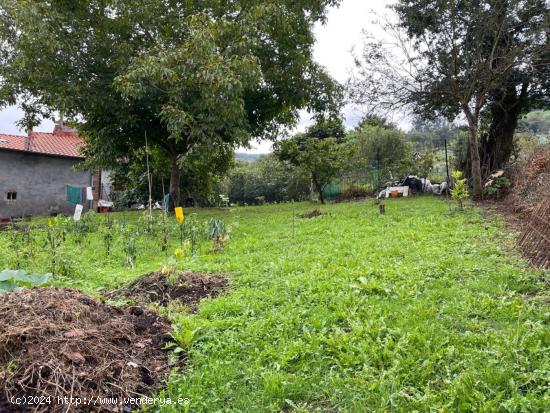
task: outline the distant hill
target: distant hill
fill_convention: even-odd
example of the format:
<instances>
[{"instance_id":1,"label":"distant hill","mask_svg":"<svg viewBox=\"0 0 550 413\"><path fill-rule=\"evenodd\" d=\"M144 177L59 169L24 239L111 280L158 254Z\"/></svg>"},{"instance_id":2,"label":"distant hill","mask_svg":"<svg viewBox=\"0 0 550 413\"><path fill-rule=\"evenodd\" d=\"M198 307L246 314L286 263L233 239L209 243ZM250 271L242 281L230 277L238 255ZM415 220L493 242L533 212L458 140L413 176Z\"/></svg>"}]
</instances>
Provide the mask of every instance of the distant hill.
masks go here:
<instances>
[{"instance_id":1,"label":"distant hill","mask_svg":"<svg viewBox=\"0 0 550 413\"><path fill-rule=\"evenodd\" d=\"M241 152L236 152L234 157L238 160L246 161L249 162L253 162L257 160L261 157L265 155L265 154L244 153Z\"/></svg>"}]
</instances>

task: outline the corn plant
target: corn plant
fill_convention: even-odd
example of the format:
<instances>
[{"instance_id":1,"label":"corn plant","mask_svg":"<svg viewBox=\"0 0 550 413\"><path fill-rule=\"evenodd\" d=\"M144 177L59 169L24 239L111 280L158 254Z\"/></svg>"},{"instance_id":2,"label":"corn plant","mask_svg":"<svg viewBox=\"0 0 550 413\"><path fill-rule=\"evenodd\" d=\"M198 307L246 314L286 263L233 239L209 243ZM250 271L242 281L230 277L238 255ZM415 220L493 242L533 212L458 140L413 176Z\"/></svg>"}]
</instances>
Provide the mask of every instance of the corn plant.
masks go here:
<instances>
[{"instance_id":1,"label":"corn plant","mask_svg":"<svg viewBox=\"0 0 550 413\"><path fill-rule=\"evenodd\" d=\"M222 220L211 218L207 224L207 234L208 238L212 240L213 244L213 250L216 251L223 250L225 243L229 240L230 232L229 228Z\"/></svg>"},{"instance_id":2,"label":"corn plant","mask_svg":"<svg viewBox=\"0 0 550 413\"><path fill-rule=\"evenodd\" d=\"M150 215L148 210L144 211L138 219L138 223L136 229L138 235L142 234L151 236L151 237L155 236L157 231L158 223L154 215Z\"/></svg>"},{"instance_id":3,"label":"corn plant","mask_svg":"<svg viewBox=\"0 0 550 413\"><path fill-rule=\"evenodd\" d=\"M64 244L66 236L66 227L64 221L59 217L48 219L48 223L46 227L46 240L49 247L50 253L50 264L51 272L55 273L56 268L56 264L58 260L60 252L60 249Z\"/></svg>"},{"instance_id":4,"label":"corn plant","mask_svg":"<svg viewBox=\"0 0 550 413\"><path fill-rule=\"evenodd\" d=\"M130 268L134 268L137 256L137 248L135 234L130 231L132 230L127 229L124 235L123 246L123 250L125 254L127 264Z\"/></svg>"},{"instance_id":5,"label":"corn plant","mask_svg":"<svg viewBox=\"0 0 550 413\"><path fill-rule=\"evenodd\" d=\"M192 255L195 253L198 244L204 237L204 229L201 225L194 223L197 221L193 218L188 219L182 227L183 233L183 238L189 242L189 247ZM182 250L185 246L182 241Z\"/></svg>"},{"instance_id":6,"label":"corn plant","mask_svg":"<svg viewBox=\"0 0 550 413\"><path fill-rule=\"evenodd\" d=\"M160 222L160 231L161 237L160 241L161 249L163 252L167 251L168 247L169 239L169 227L166 219L166 215L163 211L162 216Z\"/></svg>"},{"instance_id":7,"label":"corn plant","mask_svg":"<svg viewBox=\"0 0 550 413\"><path fill-rule=\"evenodd\" d=\"M135 262L137 257L137 253L136 242L134 238L128 239L124 247L124 251L126 256L127 263L130 268L134 268L135 266Z\"/></svg>"},{"instance_id":8,"label":"corn plant","mask_svg":"<svg viewBox=\"0 0 550 413\"><path fill-rule=\"evenodd\" d=\"M113 220L110 215L107 215L104 222L102 229L103 242L105 247L106 255L109 256L111 252L115 229L114 228L114 224Z\"/></svg>"},{"instance_id":9,"label":"corn plant","mask_svg":"<svg viewBox=\"0 0 550 413\"><path fill-rule=\"evenodd\" d=\"M25 258L27 261L31 259L34 255L35 250L34 247L34 233L31 226L23 226L22 231L24 235L25 247L23 254Z\"/></svg>"},{"instance_id":10,"label":"corn plant","mask_svg":"<svg viewBox=\"0 0 550 413\"><path fill-rule=\"evenodd\" d=\"M11 249L13 253L14 257L13 263L15 267L22 267L22 257L24 249L22 245L22 240L20 235L19 228L14 224L12 224L10 232L10 239Z\"/></svg>"}]
</instances>

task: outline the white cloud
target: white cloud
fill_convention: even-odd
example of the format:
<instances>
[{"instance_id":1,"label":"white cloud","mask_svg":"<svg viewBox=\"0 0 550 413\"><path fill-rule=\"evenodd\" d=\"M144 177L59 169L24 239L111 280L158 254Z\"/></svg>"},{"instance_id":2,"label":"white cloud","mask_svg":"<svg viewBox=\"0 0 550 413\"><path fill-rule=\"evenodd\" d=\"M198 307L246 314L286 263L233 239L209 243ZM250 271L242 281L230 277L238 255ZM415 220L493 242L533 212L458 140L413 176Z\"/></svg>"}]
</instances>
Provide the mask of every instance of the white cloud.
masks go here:
<instances>
[{"instance_id":1,"label":"white cloud","mask_svg":"<svg viewBox=\"0 0 550 413\"><path fill-rule=\"evenodd\" d=\"M17 126L17 122L23 117L23 113L20 109L15 106L9 106L0 111L0 133L12 134L21 135L25 135L26 131L21 129ZM52 121L48 120L44 120L41 125L33 129L37 131L51 132L54 125Z\"/></svg>"}]
</instances>

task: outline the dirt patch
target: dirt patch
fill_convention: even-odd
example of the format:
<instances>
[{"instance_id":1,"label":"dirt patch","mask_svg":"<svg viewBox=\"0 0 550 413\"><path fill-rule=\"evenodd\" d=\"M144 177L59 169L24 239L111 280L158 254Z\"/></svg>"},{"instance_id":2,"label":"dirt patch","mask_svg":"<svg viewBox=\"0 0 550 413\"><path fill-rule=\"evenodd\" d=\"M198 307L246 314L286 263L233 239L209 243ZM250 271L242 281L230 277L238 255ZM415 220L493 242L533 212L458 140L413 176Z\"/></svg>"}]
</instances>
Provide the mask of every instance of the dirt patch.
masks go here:
<instances>
[{"instance_id":1,"label":"dirt patch","mask_svg":"<svg viewBox=\"0 0 550 413\"><path fill-rule=\"evenodd\" d=\"M315 209L315 210L298 215L299 219L300 218L308 219L324 215L324 213L317 209Z\"/></svg>"},{"instance_id":2,"label":"dirt patch","mask_svg":"<svg viewBox=\"0 0 550 413\"><path fill-rule=\"evenodd\" d=\"M223 274L215 274L188 272L181 272L174 275L166 275L159 272L155 272L142 276L127 287L113 292L107 296L109 299L126 298L142 305L155 302L165 306L172 301L177 301L194 310L202 298L215 296L224 290L227 285L227 277Z\"/></svg>"},{"instance_id":3,"label":"dirt patch","mask_svg":"<svg viewBox=\"0 0 550 413\"><path fill-rule=\"evenodd\" d=\"M487 214L488 218L495 216L502 217L509 231L517 233L518 235L523 231L524 227L525 218L524 214L518 213L511 205L501 201L492 200L475 201L476 206L481 207Z\"/></svg>"},{"instance_id":4,"label":"dirt patch","mask_svg":"<svg viewBox=\"0 0 550 413\"><path fill-rule=\"evenodd\" d=\"M497 215L503 218L509 232L515 233L515 241L523 257L529 261L534 266L545 268L550 268L550 242L548 236L550 233L550 206L543 203L539 204L539 208L532 214L517 210L510 204L505 202L491 201L478 201L476 205L483 208L483 209L489 217Z\"/></svg>"},{"instance_id":5,"label":"dirt patch","mask_svg":"<svg viewBox=\"0 0 550 413\"><path fill-rule=\"evenodd\" d=\"M52 288L34 288L15 293L0 294L0 385L3 395L0 401L1 412L18 412L22 411L51 412L65 411L74 412L122 411L124 407L124 398L151 395L161 387L170 370L167 353L163 348L169 340L170 325L165 319L156 314L138 307L116 308L93 299L72 289ZM44 404L26 408L8 403L12 396L45 396ZM60 405L59 400L64 397L81 397L81 405ZM98 398L112 398L112 403L96 404Z\"/></svg>"}]
</instances>

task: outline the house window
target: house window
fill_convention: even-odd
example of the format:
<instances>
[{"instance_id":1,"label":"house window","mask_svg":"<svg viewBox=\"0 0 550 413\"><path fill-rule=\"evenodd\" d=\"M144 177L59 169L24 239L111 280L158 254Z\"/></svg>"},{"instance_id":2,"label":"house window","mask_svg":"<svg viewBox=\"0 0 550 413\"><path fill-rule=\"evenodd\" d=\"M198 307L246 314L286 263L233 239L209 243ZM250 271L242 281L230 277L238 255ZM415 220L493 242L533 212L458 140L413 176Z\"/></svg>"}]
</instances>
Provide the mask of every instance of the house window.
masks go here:
<instances>
[{"instance_id":1,"label":"house window","mask_svg":"<svg viewBox=\"0 0 550 413\"><path fill-rule=\"evenodd\" d=\"M6 192L6 194L5 199L7 203L15 203L17 199L17 192L14 190L10 190Z\"/></svg>"}]
</instances>

